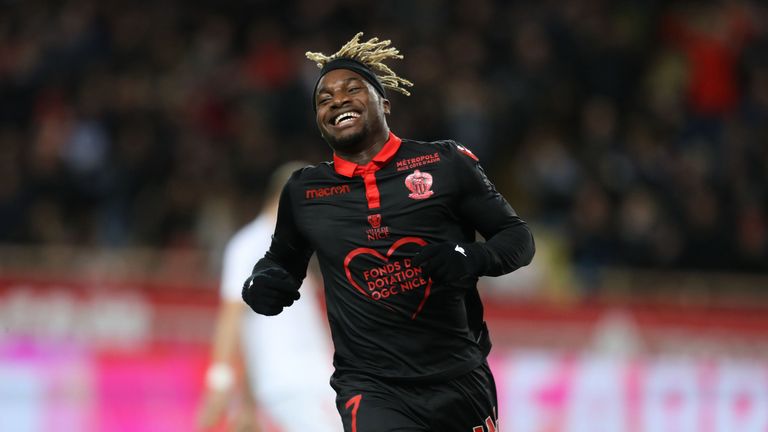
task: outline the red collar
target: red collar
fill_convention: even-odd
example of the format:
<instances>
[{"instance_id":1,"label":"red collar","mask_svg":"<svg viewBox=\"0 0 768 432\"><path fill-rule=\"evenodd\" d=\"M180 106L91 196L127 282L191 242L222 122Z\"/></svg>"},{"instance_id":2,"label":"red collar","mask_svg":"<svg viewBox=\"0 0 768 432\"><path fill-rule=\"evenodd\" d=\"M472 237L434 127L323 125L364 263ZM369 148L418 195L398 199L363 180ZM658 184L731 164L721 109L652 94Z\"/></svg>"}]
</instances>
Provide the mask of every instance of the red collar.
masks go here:
<instances>
[{"instance_id":1,"label":"red collar","mask_svg":"<svg viewBox=\"0 0 768 432\"><path fill-rule=\"evenodd\" d=\"M341 158L335 152L333 156L334 164L334 170L339 174L346 177L351 177L355 175L361 175L366 172L376 171L390 161L399 148L402 140L390 132L389 137L387 141L379 152L374 156L370 162L365 165L359 165Z\"/></svg>"}]
</instances>

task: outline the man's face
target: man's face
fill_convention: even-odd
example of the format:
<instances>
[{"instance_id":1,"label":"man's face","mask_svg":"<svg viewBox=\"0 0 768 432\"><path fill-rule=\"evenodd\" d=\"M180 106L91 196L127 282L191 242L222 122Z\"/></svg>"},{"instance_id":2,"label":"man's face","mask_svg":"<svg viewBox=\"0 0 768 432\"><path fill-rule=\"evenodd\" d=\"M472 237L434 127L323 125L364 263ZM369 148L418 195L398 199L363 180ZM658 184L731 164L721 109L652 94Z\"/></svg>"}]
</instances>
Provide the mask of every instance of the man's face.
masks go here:
<instances>
[{"instance_id":1,"label":"man's face","mask_svg":"<svg viewBox=\"0 0 768 432\"><path fill-rule=\"evenodd\" d=\"M357 73L346 69L337 69L329 72L322 77L318 85L315 102L317 111L316 116L316 121L322 136L334 150L351 151L360 150L360 146L369 138L374 137L379 132L386 129L386 122L385 115L390 113L390 105L388 100L381 97L371 85Z\"/></svg>"}]
</instances>

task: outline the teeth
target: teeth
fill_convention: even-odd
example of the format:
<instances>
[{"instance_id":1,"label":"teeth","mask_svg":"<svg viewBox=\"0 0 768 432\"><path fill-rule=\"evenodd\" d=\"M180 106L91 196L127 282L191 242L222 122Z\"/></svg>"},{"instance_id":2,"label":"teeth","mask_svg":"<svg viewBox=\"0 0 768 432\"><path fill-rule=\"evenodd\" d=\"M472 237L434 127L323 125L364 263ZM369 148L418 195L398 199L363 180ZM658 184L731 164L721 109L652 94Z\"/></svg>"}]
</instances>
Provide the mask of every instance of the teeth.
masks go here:
<instances>
[{"instance_id":1,"label":"teeth","mask_svg":"<svg viewBox=\"0 0 768 432\"><path fill-rule=\"evenodd\" d=\"M359 118L360 116L361 115L355 112L345 112L336 117L334 121L334 125L338 125L340 122L349 118Z\"/></svg>"}]
</instances>

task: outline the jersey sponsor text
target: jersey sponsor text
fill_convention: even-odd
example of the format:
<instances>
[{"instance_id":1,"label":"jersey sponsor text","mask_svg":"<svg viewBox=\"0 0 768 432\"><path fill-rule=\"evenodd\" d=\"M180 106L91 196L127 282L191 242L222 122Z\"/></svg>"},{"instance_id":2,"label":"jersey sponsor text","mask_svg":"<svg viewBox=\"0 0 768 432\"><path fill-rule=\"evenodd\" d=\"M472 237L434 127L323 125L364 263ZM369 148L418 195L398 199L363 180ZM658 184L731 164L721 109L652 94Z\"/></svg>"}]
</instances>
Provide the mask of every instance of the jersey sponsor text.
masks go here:
<instances>
[{"instance_id":1,"label":"jersey sponsor text","mask_svg":"<svg viewBox=\"0 0 768 432\"><path fill-rule=\"evenodd\" d=\"M305 192L305 199L313 199L327 197L349 193L351 190L349 185L339 185L341 186L323 187L325 188L307 189Z\"/></svg>"},{"instance_id":2,"label":"jersey sponsor text","mask_svg":"<svg viewBox=\"0 0 768 432\"><path fill-rule=\"evenodd\" d=\"M440 155L436 152L434 153L421 155L405 159L399 160L396 163L396 167L397 171L401 171L413 169L422 166L435 163L440 162Z\"/></svg>"}]
</instances>

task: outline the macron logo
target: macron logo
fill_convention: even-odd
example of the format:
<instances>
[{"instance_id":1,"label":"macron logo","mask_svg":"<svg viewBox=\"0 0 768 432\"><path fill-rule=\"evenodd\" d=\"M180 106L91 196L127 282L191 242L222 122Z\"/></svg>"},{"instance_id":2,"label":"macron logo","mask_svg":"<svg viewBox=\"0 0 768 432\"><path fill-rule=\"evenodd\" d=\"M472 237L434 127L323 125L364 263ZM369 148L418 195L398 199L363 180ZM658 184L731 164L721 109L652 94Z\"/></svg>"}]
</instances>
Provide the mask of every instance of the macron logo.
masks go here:
<instances>
[{"instance_id":1,"label":"macron logo","mask_svg":"<svg viewBox=\"0 0 768 432\"><path fill-rule=\"evenodd\" d=\"M342 186L324 187L326 188L307 189L305 192L305 199L313 199L327 197L349 193L350 191L350 185L340 185Z\"/></svg>"},{"instance_id":2,"label":"macron logo","mask_svg":"<svg viewBox=\"0 0 768 432\"><path fill-rule=\"evenodd\" d=\"M465 254L465 249L458 245L457 244L454 250L457 252L458 252L464 256L467 257L466 252Z\"/></svg>"}]
</instances>

